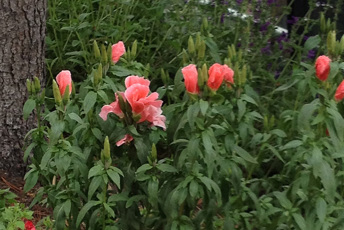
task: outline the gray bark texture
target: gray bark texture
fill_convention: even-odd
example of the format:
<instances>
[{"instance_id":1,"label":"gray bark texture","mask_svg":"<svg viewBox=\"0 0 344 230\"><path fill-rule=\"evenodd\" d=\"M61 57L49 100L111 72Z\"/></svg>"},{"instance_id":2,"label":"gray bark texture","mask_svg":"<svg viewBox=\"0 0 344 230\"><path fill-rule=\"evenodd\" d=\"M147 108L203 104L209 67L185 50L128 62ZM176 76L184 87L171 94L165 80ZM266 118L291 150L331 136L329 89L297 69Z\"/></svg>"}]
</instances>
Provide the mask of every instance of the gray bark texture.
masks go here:
<instances>
[{"instance_id":1,"label":"gray bark texture","mask_svg":"<svg viewBox=\"0 0 344 230\"><path fill-rule=\"evenodd\" d=\"M24 137L29 130L34 127L34 120L31 116L26 122L23 118L22 108L28 96L26 88L26 79L32 79L36 75L41 81L44 75L45 37L46 7L46 0L0 0L0 169L15 175L23 175L26 169L23 160L23 153Z\"/></svg>"}]
</instances>

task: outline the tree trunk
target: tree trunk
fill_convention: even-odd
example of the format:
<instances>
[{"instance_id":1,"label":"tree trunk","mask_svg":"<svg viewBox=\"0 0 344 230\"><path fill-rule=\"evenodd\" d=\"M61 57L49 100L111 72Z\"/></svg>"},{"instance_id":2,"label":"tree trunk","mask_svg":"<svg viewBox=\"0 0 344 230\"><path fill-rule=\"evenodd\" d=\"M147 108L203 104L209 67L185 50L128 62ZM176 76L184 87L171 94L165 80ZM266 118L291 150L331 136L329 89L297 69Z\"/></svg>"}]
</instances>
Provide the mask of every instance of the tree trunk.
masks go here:
<instances>
[{"instance_id":1,"label":"tree trunk","mask_svg":"<svg viewBox=\"0 0 344 230\"><path fill-rule=\"evenodd\" d=\"M22 108L27 98L26 79L31 79L36 75L41 81L44 76L45 32L46 10L46 0L0 0L0 160L0 168L6 171L17 175L25 173L25 166L23 162L23 151L24 135L34 126L32 117L26 121L23 118Z\"/></svg>"}]
</instances>

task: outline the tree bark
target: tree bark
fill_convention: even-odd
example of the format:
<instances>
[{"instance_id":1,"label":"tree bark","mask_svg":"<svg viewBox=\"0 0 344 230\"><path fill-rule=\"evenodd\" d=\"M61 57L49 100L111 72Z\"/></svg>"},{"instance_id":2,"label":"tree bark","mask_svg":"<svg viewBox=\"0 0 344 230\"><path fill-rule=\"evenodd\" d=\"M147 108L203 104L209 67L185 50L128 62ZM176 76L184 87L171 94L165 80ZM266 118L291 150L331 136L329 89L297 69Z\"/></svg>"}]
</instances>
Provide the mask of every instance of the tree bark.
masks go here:
<instances>
[{"instance_id":1,"label":"tree bark","mask_svg":"<svg viewBox=\"0 0 344 230\"><path fill-rule=\"evenodd\" d=\"M23 118L22 108L28 96L26 88L26 79L31 79L36 75L41 81L44 75L45 37L46 7L46 0L0 0L0 101L0 168L6 171L17 175L25 173L25 166L23 162L23 149L24 137L29 130L34 126L32 117L26 121Z\"/></svg>"}]
</instances>

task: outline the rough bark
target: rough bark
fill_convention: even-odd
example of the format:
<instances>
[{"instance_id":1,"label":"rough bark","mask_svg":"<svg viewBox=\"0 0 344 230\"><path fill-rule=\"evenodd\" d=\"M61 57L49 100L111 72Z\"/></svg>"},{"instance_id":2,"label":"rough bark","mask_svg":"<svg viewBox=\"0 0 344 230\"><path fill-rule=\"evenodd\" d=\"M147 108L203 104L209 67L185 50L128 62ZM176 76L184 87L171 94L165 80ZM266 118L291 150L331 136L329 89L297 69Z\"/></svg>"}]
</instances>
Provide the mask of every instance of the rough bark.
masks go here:
<instances>
[{"instance_id":1,"label":"rough bark","mask_svg":"<svg viewBox=\"0 0 344 230\"><path fill-rule=\"evenodd\" d=\"M23 150L24 136L33 126L33 119L26 121L23 118L22 108L28 96L26 89L26 79L31 79L36 75L39 79L43 79L44 73L44 62L46 7L46 0L0 0L0 100L0 168L14 174L23 174L25 171L25 166L23 162Z\"/></svg>"}]
</instances>

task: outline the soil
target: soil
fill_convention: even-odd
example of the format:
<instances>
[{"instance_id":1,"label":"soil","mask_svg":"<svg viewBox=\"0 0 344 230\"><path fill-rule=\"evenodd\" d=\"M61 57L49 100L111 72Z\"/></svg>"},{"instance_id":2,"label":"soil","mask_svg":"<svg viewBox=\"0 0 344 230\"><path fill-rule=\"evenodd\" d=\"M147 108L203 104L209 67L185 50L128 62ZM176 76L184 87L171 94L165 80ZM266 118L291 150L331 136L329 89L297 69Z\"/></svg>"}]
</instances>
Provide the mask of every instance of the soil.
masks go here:
<instances>
[{"instance_id":1,"label":"soil","mask_svg":"<svg viewBox=\"0 0 344 230\"><path fill-rule=\"evenodd\" d=\"M36 192L39 188L39 186L36 186L28 192L24 193L23 189L25 182L23 178L24 177L13 176L8 173L4 171L0 170L0 189L5 189L9 188L11 192L15 193L17 196L16 200L20 203L24 203L26 207L29 207L36 194ZM52 209L47 208L42 206L43 205L35 204L30 210L34 212L32 222L36 225L38 221L47 216L52 216Z\"/></svg>"}]
</instances>

